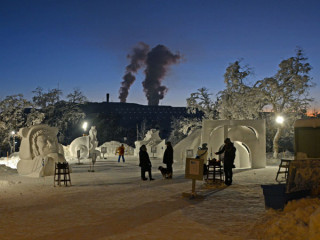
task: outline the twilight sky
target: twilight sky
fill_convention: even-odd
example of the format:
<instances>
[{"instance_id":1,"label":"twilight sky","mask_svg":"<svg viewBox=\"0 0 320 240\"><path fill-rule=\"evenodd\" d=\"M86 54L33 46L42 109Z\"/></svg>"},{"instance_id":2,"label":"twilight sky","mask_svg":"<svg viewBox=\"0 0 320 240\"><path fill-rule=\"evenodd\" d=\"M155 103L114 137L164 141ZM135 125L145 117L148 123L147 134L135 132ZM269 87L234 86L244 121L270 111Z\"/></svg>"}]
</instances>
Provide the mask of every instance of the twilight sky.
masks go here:
<instances>
[{"instance_id":1,"label":"twilight sky","mask_svg":"<svg viewBox=\"0 0 320 240\"><path fill-rule=\"evenodd\" d=\"M60 87L65 95L79 87L91 101L101 102L105 100L106 93L110 93L110 101L119 102L119 91L126 67L130 62L127 56L140 41L149 45L151 49L162 43L174 54L179 53L182 57L179 62L169 66L169 70L161 83L169 89L163 100L159 101L161 105L186 106L186 98L199 88L205 86L214 94L224 89L223 75L228 64L242 58L242 62L253 68L254 74L251 78L252 82L275 74L281 60L294 56L296 46L302 47L312 66L311 75L317 86L311 90L312 96L316 98L316 104L320 105L320 99L317 95L320 88L320 1L315 0L104 0L0 0L0 97L21 93L27 98L31 100L33 90L39 86L46 90ZM136 80L130 88L127 102L147 104L142 85L145 77L142 67L136 75Z\"/></svg>"}]
</instances>

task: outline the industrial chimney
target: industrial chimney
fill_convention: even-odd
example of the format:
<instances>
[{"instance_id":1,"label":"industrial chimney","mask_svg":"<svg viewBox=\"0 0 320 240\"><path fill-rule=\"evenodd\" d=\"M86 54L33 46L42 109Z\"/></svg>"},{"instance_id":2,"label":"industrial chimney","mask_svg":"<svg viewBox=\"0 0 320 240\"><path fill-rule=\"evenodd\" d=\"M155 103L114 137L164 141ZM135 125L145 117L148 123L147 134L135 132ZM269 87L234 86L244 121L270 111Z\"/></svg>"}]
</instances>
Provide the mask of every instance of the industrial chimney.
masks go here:
<instances>
[{"instance_id":1,"label":"industrial chimney","mask_svg":"<svg viewBox=\"0 0 320 240\"><path fill-rule=\"evenodd\" d=\"M106 102L109 103L109 93L107 93L106 96Z\"/></svg>"}]
</instances>

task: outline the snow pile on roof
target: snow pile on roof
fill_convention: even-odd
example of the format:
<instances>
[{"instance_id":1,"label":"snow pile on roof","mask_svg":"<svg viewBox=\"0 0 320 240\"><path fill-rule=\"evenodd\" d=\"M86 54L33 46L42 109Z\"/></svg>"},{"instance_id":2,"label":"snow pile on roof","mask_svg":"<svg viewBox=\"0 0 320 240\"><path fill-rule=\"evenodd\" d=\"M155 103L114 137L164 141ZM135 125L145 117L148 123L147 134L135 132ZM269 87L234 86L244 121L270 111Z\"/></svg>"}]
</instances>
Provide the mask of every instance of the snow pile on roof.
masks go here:
<instances>
[{"instance_id":1,"label":"snow pile on roof","mask_svg":"<svg viewBox=\"0 0 320 240\"><path fill-rule=\"evenodd\" d=\"M283 211L277 211L272 209L268 210L266 217L261 220L259 225L258 223L255 230L258 239L268 240L275 239L283 239L306 240L320 240L320 198L305 198L303 199L290 201L286 206Z\"/></svg>"}]
</instances>

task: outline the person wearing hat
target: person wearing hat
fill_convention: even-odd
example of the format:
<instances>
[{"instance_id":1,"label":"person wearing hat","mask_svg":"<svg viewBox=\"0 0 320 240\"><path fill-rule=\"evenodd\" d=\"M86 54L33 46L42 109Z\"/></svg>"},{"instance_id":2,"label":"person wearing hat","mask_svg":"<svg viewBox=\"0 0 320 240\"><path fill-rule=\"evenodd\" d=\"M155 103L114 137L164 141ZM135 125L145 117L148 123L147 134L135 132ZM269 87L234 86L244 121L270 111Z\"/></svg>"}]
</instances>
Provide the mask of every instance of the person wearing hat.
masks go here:
<instances>
[{"instance_id":1,"label":"person wearing hat","mask_svg":"<svg viewBox=\"0 0 320 240\"><path fill-rule=\"evenodd\" d=\"M225 184L229 186L230 185L232 184L232 179L233 175L232 168L234 168L234 162L236 149L230 139L231 138L226 138L224 142L225 143L222 149L214 154L219 155L223 153L224 153L224 158L223 162L224 164L225 180Z\"/></svg>"},{"instance_id":2,"label":"person wearing hat","mask_svg":"<svg viewBox=\"0 0 320 240\"><path fill-rule=\"evenodd\" d=\"M166 164L167 170L168 172L167 177L168 179L172 179L173 171L172 167L173 163L173 148L171 144L171 142L166 142L166 145L167 147L164 153L163 159L163 163Z\"/></svg>"}]
</instances>

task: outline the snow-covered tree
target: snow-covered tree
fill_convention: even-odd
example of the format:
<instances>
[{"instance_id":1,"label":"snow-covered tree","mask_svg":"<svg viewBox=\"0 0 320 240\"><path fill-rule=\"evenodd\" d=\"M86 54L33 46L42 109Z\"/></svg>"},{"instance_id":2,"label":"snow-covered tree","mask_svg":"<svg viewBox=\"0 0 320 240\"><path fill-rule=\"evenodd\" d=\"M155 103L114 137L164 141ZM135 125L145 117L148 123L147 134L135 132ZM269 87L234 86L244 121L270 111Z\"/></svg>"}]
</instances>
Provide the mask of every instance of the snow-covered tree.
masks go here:
<instances>
[{"instance_id":1,"label":"snow-covered tree","mask_svg":"<svg viewBox=\"0 0 320 240\"><path fill-rule=\"evenodd\" d=\"M260 91L256 87L252 86L248 83L246 83L247 77L249 77L251 73L251 69L247 66L241 67L240 61L236 61L228 66L224 75L224 81L226 85L226 89L218 93L219 99L219 103L218 107L219 115L220 119L236 119L240 120L245 119L256 119L258 118L263 107L263 98Z\"/></svg>"},{"instance_id":2,"label":"snow-covered tree","mask_svg":"<svg viewBox=\"0 0 320 240\"><path fill-rule=\"evenodd\" d=\"M204 87L202 87L196 92L191 94L189 98L187 98L187 109L189 113L193 113L194 114L198 112L203 112L204 116L202 117L205 119L217 119L218 117L217 106L217 102L215 102L209 97L213 94L208 93L208 89Z\"/></svg>"},{"instance_id":3,"label":"snow-covered tree","mask_svg":"<svg viewBox=\"0 0 320 240\"><path fill-rule=\"evenodd\" d=\"M42 123L43 122L45 118L45 114L44 113L39 111L38 109L32 108L28 114L27 115L26 126L29 127L33 125L37 125Z\"/></svg>"},{"instance_id":4,"label":"snow-covered tree","mask_svg":"<svg viewBox=\"0 0 320 240\"><path fill-rule=\"evenodd\" d=\"M45 108L48 106L53 105L59 101L60 100L60 96L62 96L62 91L59 89L49 89L48 92L43 92L43 89L40 87L38 87L33 91L34 95L32 99L35 105L41 108Z\"/></svg>"},{"instance_id":5,"label":"snow-covered tree","mask_svg":"<svg viewBox=\"0 0 320 240\"><path fill-rule=\"evenodd\" d=\"M1 148L10 145L12 148L12 143L10 140L12 130L16 132L22 127L24 127L26 119L26 108L29 108L33 105L28 100L24 99L22 94L7 96L4 100L0 101L0 116Z\"/></svg>"},{"instance_id":6,"label":"snow-covered tree","mask_svg":"<svg viewBox=\"0 0 320 240\"><path fill-rule=\"evenodd\" d=\"M77 103L82 104L88 101L87 97L83 94L81 90L77 88L75 88L74 91L66 96L69 102L73 103Z\"/></svg>"},{"instance_id":7,"label":"snow-covered tree","mask_svg":"<svg viewBox=\"0 0 320 240\"><path fill-rule=\"evenodd\" d=\"M208 93L208 88L203 87L199 89L195 93L191 93L190 97L186 99L187 103L187 110L189 114L194 114L201 113L204 115L201 117L191 117L185 118L173 119L171 123L171 133L169 139L173 144L177 143L185 137L192 133L196 129L202 128L202 119L217 119L218 117L217 106L217 102L215 102L209 97L213 94Z\"/></svg>"},{"instance_id":8,"label":"snow-covered tree","mask_svg":"<svg viewBox=\"0 0 320 240\"><path fill-rule=\"evenodd\" d=\"M283 60L279 65L279 69L275 76L266 78L257 82L255 86L260 90L265 100L267 105L271 107L271 111L274 113L274 117L281 115L286 118L286 122L292 126L294 120L306 114L307 108L313 99L309 95L309 89L313 84L309 75L311 67L303 53L302 49L298 48L296 51L296 56ZM280 138L284 125L278 123L276 133L273 140L273 155L276 159L279 149L278 142Z\"/></svg>"},{"instance_id":9,"label":"snow-covered tree","mask_svg":"<svg viewBox=\"0 0 320 240\"><path fill-rule=\"evenodd\" d=\"M50 126L58 127L60 132L64 138L60 139L63 143L67 144L72 139L73 131L74 131L73 127L75 126L79 126L80 122L85 118L85 114L79 106L78 104L64 101L60 101L52 105L48 106L45 110L45 118L44 123L48 124ZM68 139L65 139L66 135Z\"/></svg>"}]
</instances>

